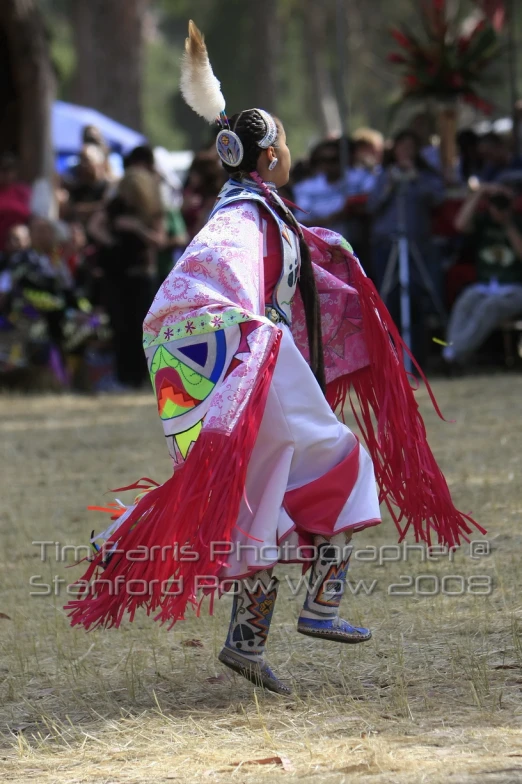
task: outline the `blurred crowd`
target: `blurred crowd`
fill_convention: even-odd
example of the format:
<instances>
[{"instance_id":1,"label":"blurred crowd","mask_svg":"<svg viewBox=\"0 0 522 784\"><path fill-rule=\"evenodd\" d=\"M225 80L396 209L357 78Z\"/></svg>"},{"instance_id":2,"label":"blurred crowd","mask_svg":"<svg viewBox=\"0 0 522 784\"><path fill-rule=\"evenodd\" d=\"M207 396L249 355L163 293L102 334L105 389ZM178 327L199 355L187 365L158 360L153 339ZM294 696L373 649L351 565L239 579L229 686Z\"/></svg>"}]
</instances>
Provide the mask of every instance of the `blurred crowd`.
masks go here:
<instances>
[{"instance_id":1,"label":"blurred crowd","mask_svg":"<svg viewBox=\"0 0 522 784\"><path fill-rule=\"evenodd\" d=\"M226 177L212 142L197 153L182 180L159 161L147 145L132 150L123 161L123 176L114 176L107 147L97 128L85 127L82 148L77 160L56 180L53 198L57 213L51 218L40 187L30 188L19 180L16 159L10 154L0 155L0 380L44 366L61 387L76 389L117 391L140 388L146 381L147 372L141 345L143 321L155 293L188 244L205 223ZM291 180L283 194L297 206L296 215L303 224L327 227L345 235L385 299L393 316L400 325L399 261L407 258L412 322L412 351L424 367L433 352L433 335L445 344L442 358L449 369L467 364L498 330L522 314L522 162L516 156L512 139L492 132L480 135L469 129L458 133L458 162L449 170L442 165L439 148L434 142L421 115L389 142L376 130L361 127L348 139L324 139L313 148L308 158L294 163Z\"/></svg>"}]
</instances>

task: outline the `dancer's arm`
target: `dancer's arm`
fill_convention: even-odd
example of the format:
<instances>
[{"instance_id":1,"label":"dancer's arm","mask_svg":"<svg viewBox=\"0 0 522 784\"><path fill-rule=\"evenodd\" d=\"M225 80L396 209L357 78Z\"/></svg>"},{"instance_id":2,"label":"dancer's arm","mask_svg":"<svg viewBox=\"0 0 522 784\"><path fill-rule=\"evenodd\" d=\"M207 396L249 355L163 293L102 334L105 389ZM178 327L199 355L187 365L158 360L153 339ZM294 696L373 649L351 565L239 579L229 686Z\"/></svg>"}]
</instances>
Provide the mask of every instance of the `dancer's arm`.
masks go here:
<instances>
[{"instance_id":1,"label":"dancer's arm","mask_svg":"<svg viewBox=\"0 0 522 784\"><path fill-rule=\"evenodd\" d=\"M455 219L455 227L458 232L463 233L471 233L473 226L473 221L476 211L481 200L488 191L487 186L482 185L479 189L471 193L461 207Z\"/></svg>"}]
</instances>

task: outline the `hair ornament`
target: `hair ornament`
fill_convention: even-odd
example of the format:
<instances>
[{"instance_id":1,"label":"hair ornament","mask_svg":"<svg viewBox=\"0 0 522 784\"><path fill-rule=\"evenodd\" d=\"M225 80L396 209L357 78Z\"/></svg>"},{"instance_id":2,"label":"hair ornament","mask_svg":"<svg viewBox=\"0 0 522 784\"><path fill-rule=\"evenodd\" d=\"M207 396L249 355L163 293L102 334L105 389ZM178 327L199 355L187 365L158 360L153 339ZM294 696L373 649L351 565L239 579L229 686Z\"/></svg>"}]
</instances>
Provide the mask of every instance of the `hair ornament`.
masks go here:
<instances>
[{"instance_id":1,"label":"hair ornament","mask_svg":"<svg viewBox=\"0 0 522 784\"><path fill-rule=\"evenodd\" d=\"M257 142L258 146L266 150L268 147L273 146L277 138L278 133L277 126L273 117L267 112L261 109L257 109L257 110L265 122L267 130L264 138Z\"/></svg>"},{"instance_id":2,"label":"hair ornament","mask_svg":"<svg viewBox=\"0 0 522 784\"><path fill-rule=\"evenodd\" d=\"M235 167L239 165L243 159L244 151L243 145L238 135L226 127L218 133L216 140L216 147L218 155L223 163Z\"/></svg>"},{"instance_id":3,"label":"hair ornament","mask_svg":"<svg viewBox=\"0 0 522 784\"><path fill-rule=\"evenodd\" d=\"M225 100L221 90L220 83L213 73L203 35L191 19L189 25L189 35L185 43L185 50L182 60L181 68L180 87L185 102L198 114L209 122L214 122L218 117L223 118L225 109Z\"/></svg>"}]
</instances>

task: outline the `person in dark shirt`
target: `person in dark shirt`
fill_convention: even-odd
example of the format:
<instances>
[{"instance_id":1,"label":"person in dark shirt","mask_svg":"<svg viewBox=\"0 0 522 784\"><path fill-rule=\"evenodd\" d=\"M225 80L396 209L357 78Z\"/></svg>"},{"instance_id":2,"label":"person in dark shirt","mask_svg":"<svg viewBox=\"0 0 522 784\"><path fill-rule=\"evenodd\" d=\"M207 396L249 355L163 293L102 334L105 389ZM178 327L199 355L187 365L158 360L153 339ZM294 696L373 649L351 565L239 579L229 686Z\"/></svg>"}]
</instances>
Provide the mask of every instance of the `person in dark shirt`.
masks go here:
<instances>
[{"instance_id":1,"label":"person in dark shirt","mask_svg":"<svg viewBox=\"0 0 522 784\"><path fill-rule=\"evenodd\" d=\"M104 270L106 285L106 300L112 328L118 383L124 387L139 388L147 377L147 369L142 350L142 325L155 293L153 284L156 274L156 251L165 245L163 211L158 178L148 167L133 162L127 169L115 195L109 202L104 210L96 214L89 225L89 231L102 247L99 254L99 262Z\"/></svg>"},{"instance_id":2,"label":"person in dark shirt","mask_svg":"<svg viewBox=\"0 0 522 784\"><path fill-rule=\"evenodd\" d=\"M412 331L411 338L411 349L418 363L422 366L427 354L427 328L426 317L433 305L430 287L434 290L440 301L442 293L441 266L432 238L432 213L434 208L444 200L445 192L442 177L428 165L422 153L419 139L414 132L407 130L396 135L393 147L367 203L367 209L372 218L372 272L377 288L382 291L389 265L398 249L399 238L404 237L408 240L409 286ZM397 325L401 324L400 288L397 273L392 287L386 297L386 304ZM413 257L421 260L428 276L422 275Z\"/></svg>"},{"instance_id":3,"label":"person in dark shirt","mask_svg":"<svg viewBox=\"0 0 522 784\"><path fill-rule=\"evenodd\" d=\"M504 186L496 184L484 184L467 198L456 218L456 227L460 232L470 234L476 260L477 282L466 288L455 303L448 326L447 344L442 354L448 363L465 362L469 357L501 323L522 313L522 220L513 210L513 193Z\"/></svg>"},{"instance_id":4,"label":"person in dark shirt","mask_svg":"<svg viewBox=\"0 0 522 784\"><path fill-rule=\"evenodd\" d=\"M82 147L77 166L73 169L70 177L64 181L64 187L68 194L68 198L63 208L63 217L69 221L77 221L86 226L92 215L102 207L108 192L109 184L105 176L105 155L101 148L93 144L87 144Z\"/></svg>"}]
</instances>

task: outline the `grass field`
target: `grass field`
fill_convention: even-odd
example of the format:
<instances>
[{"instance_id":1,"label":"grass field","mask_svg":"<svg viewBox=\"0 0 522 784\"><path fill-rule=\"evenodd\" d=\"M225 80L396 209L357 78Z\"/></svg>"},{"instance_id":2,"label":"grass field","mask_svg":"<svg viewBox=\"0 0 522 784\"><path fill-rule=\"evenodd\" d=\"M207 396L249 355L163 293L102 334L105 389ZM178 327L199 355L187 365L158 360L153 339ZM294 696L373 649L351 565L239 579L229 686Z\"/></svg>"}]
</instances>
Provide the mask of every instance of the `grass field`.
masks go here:
<instances>
[{"instance_id":1,"label":"grass field","mask_svg":"<svg viewBox=\"0 0 522 784\"><path fill-rule=\"evenodd\" d=\"M116 631L87 633L70 629L62 608L67 599L65 585L52 596L30 596L32 575L48 583L55 575L70 583L83 572L57 560L54 546L43 563L35 540L79 545L87 541L92 528L103 529L106 517L85 511L86 506L113 500L107 488L125 485L144 475L163 481L169 475L169 462L151 395L97 398L58 396L0 398L1 503L0 516L0 781L9 782L126 784L132 782L299 782L405 784L421 782L522 782L522 570L520 565L522 500L522 379L516 374L436 382L435 391L450 424L441 423L430 410L425 393L419 395L434 448L461 510L471 511L488 530L489 555L472 558L466 546L454 557L423 563L419 552L411 551L406 560L380 565L359 559L352 562L351 581L376 582L370 595L344 596L344 616L371 626L375 635L369 643L352 647L310 640L294 632L300 604L285 585L278 601L268 651L274 670L294 683L291 699L264 693L229 673L215 660L227 628L230 599L221 600L214 617L190 618L170 632L143 615ZM397 543L394 525L389 520L353 541L357 548ZM411 575L412 596L389 595L402 575Z\"/></svg>"}]
</instances>

